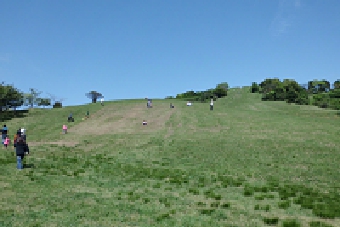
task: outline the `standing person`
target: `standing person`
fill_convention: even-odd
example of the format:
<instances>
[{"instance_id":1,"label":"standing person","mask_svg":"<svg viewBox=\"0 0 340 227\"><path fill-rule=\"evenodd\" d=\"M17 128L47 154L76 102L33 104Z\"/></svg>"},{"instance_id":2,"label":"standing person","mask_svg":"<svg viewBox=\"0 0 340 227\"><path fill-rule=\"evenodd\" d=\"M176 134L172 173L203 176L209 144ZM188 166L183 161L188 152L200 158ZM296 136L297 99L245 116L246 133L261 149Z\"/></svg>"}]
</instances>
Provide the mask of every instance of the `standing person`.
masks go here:
<instances>
[{"instance_id":1,"label":"standing person","mask_svg":"<svg viewBox=\"0 0 340 227\"><path fill-rule=\"evenodd\" d=\"M26 137L25 131L26 131L23 127L21 130L21 135L24 139L26 141L27 140Z\"/></svg>"},{"instance_id":2,"label":"standing person","mask_svg":"<svg viewBox=\"0 0 340 227\"><path fill-rule=\"evenodd\" d=\"M7 135L4 143L4 146L7 150L8 145L10 144L10 140L8 136Z\"/></svg>"},{"instance_id":3,"label":"standing person","mask_svg":"<svg viewBox=\"0 0 340 227\"><path fill-rule=\"evenodd\" d=\"M3 145L8 134L8 129L6 125L3 125L2 132L2 143Z\"/></svg>"},{"instance_id":4,"label":"standing person","mask_svg":"<svg viewBox=\"0 0 340 227\"><path fill-rule=\"evenodd\" d=\"M17 138L21 136L21 130L19 130L21 129L17 130L17 132L14 137L13 144L15 148L16 146L16 144Z\"/></svg>"},{"instance_id":5,"label":"standing person","mask_svg":"<svg viewBox=\"0 0 340 227\"><path fill-rule=\"evenodd\" d=\"M104 98L101 98L101 105L104 106L103 102L104 100Z\"/></svg>"},{"instance_id":6,"label":"standing person","mask_svg":"<svg viewBox=\"0 0 340 227\"><path fill-rule=\"evenodd\" d=\"M213 99L211 99L210 106L210 110L213 110Z\"/></svg>"},{"instance_id":7,"label":"standing person","mask_svg":"<svg viewBox=\"0 0 340 227\"><path fill-rule=\"evenodd\" d=\"M24 158L25 154L28 155L29 155L29 148L26 142L23 138L22 136L18 136L16 142L15 140L16 145L15 150L16 150L17 162L17 169L23 169L23 164L22 162Z\"/></svg>"},{"instance_id":8,"label":"standing person","mask_svg":"<svg viewBox=\"0 0 340 227\"><path fill-rule=\"evenodd\" d=\"M67 125L63 125L62 130L63 130L63 134L67 134Z\"/></svg>"}]
</instances>

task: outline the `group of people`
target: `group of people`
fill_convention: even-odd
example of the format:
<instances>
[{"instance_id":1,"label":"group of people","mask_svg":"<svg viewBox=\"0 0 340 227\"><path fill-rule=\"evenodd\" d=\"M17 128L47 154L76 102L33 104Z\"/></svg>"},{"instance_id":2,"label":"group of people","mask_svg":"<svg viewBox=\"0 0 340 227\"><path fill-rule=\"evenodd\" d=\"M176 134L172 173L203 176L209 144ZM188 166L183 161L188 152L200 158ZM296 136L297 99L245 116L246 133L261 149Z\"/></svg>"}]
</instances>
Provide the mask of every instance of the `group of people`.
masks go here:
<instances>
[{"instance_id":1,"label":"group of people","mask_svg":"<svg viewBox=\"0 0 340 227\"><path fill-rule=\"evenodd\" d=\"M15 149L17 160L17 169L23 169L23 160L25 156L29 154L29 149L28 145L26 141L26 136L25 129L23 128L19 128L14 136L13 144ZM6 125L3 125L2 132L2 143L6 149L7 149L10 144L9 133L9 131Z\"/></svg>"}]
</instances>

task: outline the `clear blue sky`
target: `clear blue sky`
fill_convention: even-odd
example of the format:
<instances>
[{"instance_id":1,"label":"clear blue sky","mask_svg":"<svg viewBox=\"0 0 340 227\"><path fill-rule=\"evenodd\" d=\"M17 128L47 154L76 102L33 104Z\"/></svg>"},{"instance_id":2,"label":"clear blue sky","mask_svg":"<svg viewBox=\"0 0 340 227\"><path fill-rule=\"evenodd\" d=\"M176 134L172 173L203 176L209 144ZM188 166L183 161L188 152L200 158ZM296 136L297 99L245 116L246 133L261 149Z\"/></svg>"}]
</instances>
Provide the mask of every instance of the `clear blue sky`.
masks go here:
<instances>
[{"instance_id":1,"label":"clear blue sky","mask_svg":"<svg viewBox=\"0 0 340 227\"><path fill-rule=\"evenodd\" d=\"M47 92L65 99L63 105L78 105L91 102L84 94L92 89L102 93L106 100L140 98L148 97L161 98L190 90L197 91L215 87L219 82L228 82L231 87L251 85L251 82L260 82L266 78L294 79L301 84L313 79L327 79L332 83L340 77L340 0L170 0L24 0L0 0L0 81L11 84L25 92L32 87L44 92L41 96L47 96Z\"/></svg>"}]
</instances>

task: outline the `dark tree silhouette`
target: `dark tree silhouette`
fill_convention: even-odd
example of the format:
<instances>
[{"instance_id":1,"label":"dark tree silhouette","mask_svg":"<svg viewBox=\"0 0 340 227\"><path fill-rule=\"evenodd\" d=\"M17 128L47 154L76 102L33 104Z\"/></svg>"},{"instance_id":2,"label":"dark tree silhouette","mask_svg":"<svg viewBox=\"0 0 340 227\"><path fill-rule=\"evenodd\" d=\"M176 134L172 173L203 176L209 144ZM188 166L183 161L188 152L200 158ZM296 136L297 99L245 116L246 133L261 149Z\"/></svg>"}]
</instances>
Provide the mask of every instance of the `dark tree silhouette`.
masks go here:
<instances>
[{"instance_id":1,"label":"dark tree silhouette","mask_svg":"<svg viewBox=\"0 0 340 227\"><path fill-rule=\"evenodd\" d=\"M98 98L104 98L104 96L100 93L96 91L89 91L91 92L84 94L93 101L92 102L92 103L96 103Z\"/></svg>"}]
</instances>

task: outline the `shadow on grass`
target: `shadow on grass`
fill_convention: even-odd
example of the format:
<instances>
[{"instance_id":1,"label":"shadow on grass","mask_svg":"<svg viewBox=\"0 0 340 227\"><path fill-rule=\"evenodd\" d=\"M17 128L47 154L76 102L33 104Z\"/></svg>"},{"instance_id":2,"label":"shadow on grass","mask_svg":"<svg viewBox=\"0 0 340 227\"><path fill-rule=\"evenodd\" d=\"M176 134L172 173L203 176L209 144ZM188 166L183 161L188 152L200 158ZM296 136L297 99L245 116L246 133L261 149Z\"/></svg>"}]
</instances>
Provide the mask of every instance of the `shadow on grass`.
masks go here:
<instances>
[{"instance_id":1,"label":"shadow on grass","mask_svg":"<svg viewBox=\"0 0 340 227\"><path fill-rule=\"evenodd\" d=\"M34 168L35 167L34 164L30 163L31 164L23 164L23 168Z\"/></svg>"},{"instance_id":2,"label":"shadow on grass","mask_svg":"<svg viewBox=\"0 0 340 227\"><path fill-rule=\"evenodd\" d=\"M15 111L1 111L0 118L0 122L6 121L10 120L14 118L22 118L26 117L29 111L30 110L17 110Z\"/></svg>"}]
</instances>

